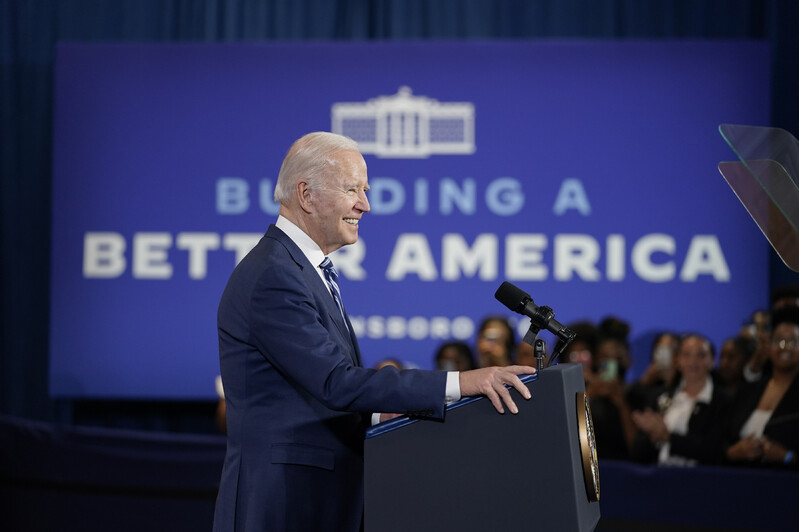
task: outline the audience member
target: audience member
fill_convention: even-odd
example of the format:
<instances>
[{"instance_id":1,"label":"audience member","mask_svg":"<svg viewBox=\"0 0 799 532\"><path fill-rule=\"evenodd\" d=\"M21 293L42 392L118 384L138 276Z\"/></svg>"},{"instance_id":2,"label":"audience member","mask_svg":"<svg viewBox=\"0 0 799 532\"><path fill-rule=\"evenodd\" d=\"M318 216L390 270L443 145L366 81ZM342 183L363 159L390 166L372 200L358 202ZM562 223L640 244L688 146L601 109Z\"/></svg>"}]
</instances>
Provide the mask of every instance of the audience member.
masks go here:
<instances>
[{"instance_id":1,"label":"audience member","mask_svg":"<svg viewBox=\"0 0 799 532\"><path fill-rule=\"evenodd\" d=\"M759 334L770 331L770 312L766 310L760 309L753 312L741 326L739 332L739 336L749 339L756 340Z\"/></svg>"},{"instance_id":2,"label":"audience member","mask_svg":"<svg viewBox=\"0 0 799 532\"><path fill-rule=\"evenodd\" d=\"M770 322L771 324L770 313L785 307L799 306L799 285L784 285L773 290L770 296L770 311L762 310L755 311L749 321L742 327L741 335L747 337L753 337L757 342L754 354L744 368L744 377L749 382L754 382L763 379L767 379L771 377L770 344L771 333Z\"/></svg>"},{"instance_id":3,"label":"audience member","mask_svg":"<svg viewBox=\"0 0 799 532\"><path fill-rule=\"evenodd\" d=\"M799 361L799 307L784 306L777 309L772 315L773 334L770 343L770 355L772 370L771 376L743 387L736 396L726 427L727 444L724 449L724 457L727 463L754 466L782 467L796 469L798 460L794 453L799 451Z\"/></svg>"},{"instance_id":4,"label":"audience member","mask_svg":"<svg viewBox=\"0 0 799 532\"><path fill-rule=\"evenodd\" d=\"M744 375L744 368L747 363L753 354L756 346L756 341L750 338L738 337L727 339L722 345L718 365L714 373L716 383L732 397L746 381Z\"/></svg>"},{"instance_id":5,"label":"audience member","mask_svg":"<svg viewBox=\"0 0 799 532\"><path fill-rule=\"evenodd\" d=\"M624 375L630 364L629 346L627 338L630 330L628 324L616 318L607 318L600 323L598 331L598 340L594 362L595 377L588 383L586 391L589 397L593 420L598 453L601 458L612 459L626 459L629 455L629 449L635 434L635 427L632 422L630 412L624 398Z\"/></svg>"},{"instance_id":6,"label":"audience member","mask_svg":"<svg viewBox=\"0 0 799 532\"><path fill-rule=\"evenodd\" d=\"M596 349L597 337L597 329L595 325L588 321L580 321L568 325L569 328L575 332L575 338L566 348L558 361L560 363L578 363L583 365L583 374L586 385L594 378L593 365L593 360ZM559 339L556 343L553 352L557 352L561 348L562 341Z\"/></svg>"},{"instance_id":7,"label":"audience member","mask_svg":"<svg viewBox=\"0 0 799 532\"><path fill-rule=\"evenodd\" d=\"M469 346L463 342L454 341L443 343L438 349L435 356L435 369L447 371L465 371L475 369L473 354Z\"/></svg>"},{"instance_id":8,"label":"audience member","mask_svg":"<svg viewBox=\"0 0 799 532\"><path fill-rule=\"evenodd\" d=\"M629 406L632 410L644 410L647 405L651 404L652 400L668 389L672 385L676 372L676 353L680 338L672 332L662 332L655 337L650 350L650 363L641 378L628 388L626 399Z\"/></svg>"},{"instance_id":9,"label":"audience member","mask_svg":"<svg viewBox=\"0 0 799 532\"><path fill-rule=\"evenodd\" d=\"M380 361L375 365L375 369L379 370L389 366L400 370L404 369L403 364L398 360L394 358L387 358Z\"/></svg>"},{"instance_id":10,"label":"audience member","mask_svg":"<svg viewBox=\"0 0 799 532\"><path fill-rule=\"evenodd\" d=\"M771 294L770 300L771 310L775 311L788 306L799 307L799 285L785 285L775 289Z\"/></svg>"},{"instance_id":11,"label":"audience member","mask_svg":"<svg viewBox=\"0 0 799 532\"><path fill-rule=\"evenodd\" d=\"M494 366L507 366L511 365L516 342L514 329L506 318L499 316L489 316L483 320L478 330L477 339L477 351L479 366L482 368Z\"/></svg>"},{"instance_id":12,"label":"audience member","mask_svg":"<svg viewBox=\"0 0 799 532\"><path fill-rule=\"evenodd\" d=\"M769 358L770 348L771 326L770 312L765 310L756 310L741 328L739 335L745 338L752 339L755 343L755 348L753 354L745 365L743 371L745 380L749 382L754 382L769 376L771 371Z\"/></svg>"},{"instance_id":13,"label":"audience member","mask_svg":"<svg viewBox=\"0 0 799 532\"><path fill-rule=\"evenodd\" d=\"M633 412L633 419L639 431L636 437L632 452L633 459L643 462L656 462L662 465L694 465L698 463L714 463L718 461L718 454L723 432L723 416L729 406L729 397L714 384L710 374L714 363L714 351L711 342L700 334L689 334L681 339L675 360L678 373L676 384L657 398L657 402L645 410Z\"/></svg>"},{"instance_id":14,"label":"audience member","mask_svg":"<svg viewBox=\"0 0 799 532\"><path fill-rule=\"evenodd\" d=\"M515 356L515 360L518 365L529 365L533 367L537 367L537 361L535 357L535 350L533 346L523 341L520 341L517 346Z\"/></svg>"}]
</instances>

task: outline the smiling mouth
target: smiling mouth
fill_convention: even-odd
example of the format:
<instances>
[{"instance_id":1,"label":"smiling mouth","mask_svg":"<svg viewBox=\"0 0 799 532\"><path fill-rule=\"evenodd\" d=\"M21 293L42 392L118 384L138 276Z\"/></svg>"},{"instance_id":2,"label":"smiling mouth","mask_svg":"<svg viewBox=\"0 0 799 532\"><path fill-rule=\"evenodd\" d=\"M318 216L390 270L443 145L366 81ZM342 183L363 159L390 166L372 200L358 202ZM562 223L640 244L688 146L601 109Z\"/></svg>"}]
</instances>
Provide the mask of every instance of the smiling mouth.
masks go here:
<instances>
[{"instance_id":1,"label":"smiling mouth","mask_svg":"<svg viewBox=\"0 0 799 532\"><path fill-rule=\"evenodd\" d=\"M344 221L349 224L355 226L357 226L359 222L359 220L354 218L344 218Z\"/></svg>"}]
</instances>

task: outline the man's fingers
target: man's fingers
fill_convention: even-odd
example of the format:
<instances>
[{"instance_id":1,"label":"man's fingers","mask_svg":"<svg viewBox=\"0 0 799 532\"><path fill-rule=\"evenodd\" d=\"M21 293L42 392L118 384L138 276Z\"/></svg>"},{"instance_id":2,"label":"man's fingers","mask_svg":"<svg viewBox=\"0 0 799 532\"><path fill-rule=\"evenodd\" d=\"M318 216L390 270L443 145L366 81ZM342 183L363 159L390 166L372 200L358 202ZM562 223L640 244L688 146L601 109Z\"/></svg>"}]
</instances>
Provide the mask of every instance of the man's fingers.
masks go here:
<instances>
[{"instance_id":1,"label":"man's fingers","mask_svg":"<svg viewBox=\"0 0 799 532\"><path fill-rule=\"evenodd\" d=\"M526 399L531 399L531 392L517 375L535 373L535 368L528 366L511 366L509 367L495 367L469 371L460 373L461 392L463 396L484 395L490 400L497 412L504 413L506 404L511 413L518 414L518 408L511 395L509 387L513 387Z\"/></svg>"},{"instance_id":2,"label":"man's fingers","mask_svg":"<svg viewBox=\"0 0 799 532\"><path fill-rule=\"evenodd\" d=\"M518 375L523 374L528 374L530 371L535 372L535 368L524 366L512 366L506 369L511 373L507 378L507 384L516 389L525 399L531 399L531 394L528 388L521 380ZM507 395L508 400L512 402L512 400L509 393ZM499 381L502 381L501 376Z\"/></svg>"},{"instance_id":3,"label":"man's fingers","mask_svg":"<svg viewBox=\"0 0 799 532\"><path fill-rule=\"evenodd\" d=\"M511 371L514 375L531 374L536 373L536 369L531 366L523 366L515 365L506 368Z\"/></svg>"},{"instance_id":4,"label":"man's fingers","mask_svg":"<svg viewBox=\"0 0 799 532\"><path fill-rule=\"evenodd\" d=\"M499 394L504 402L508 407L512 414L518 414L518 408L512 398L510 394L509 389L504 386L505 385L500 384Z\"/></svg>"},{"instance_id":5,"label":"man's fingers","mask_svg":"<svg viewBox=\"0 0 799 532\"><path fill-rule=\"evenodd\" d=\"M489 388L484 395L489 399L496 410L499 414L504 414L504 408L501 400L499 396L493 388L489 386Z\"/></svg>"},{"instance_id":6,"label":"man's fingers","mask_svg":"<svg viewBox=\"0 0 799 532\"><path fill-rule=\"evenodd\" d=\"M514 375L510 383L525 399L531 399L531 393L525 384L521 380L518 376Z\"/></svg>"},{"instance_id":7,"label":"man's fingers","mask_svg":"<svg viewBox=\"0 0 799 532\"><path fill-rule=\"evenodd\" d=\"M526 399L531 399L531 392L521 380L518 375L527 373L530 371L535 372L535 368L523 366L511 366L513 367L507 368L508 372L502 372L498 377L498 392L504 402L513 414L517 414L519 410L511 395L510 390L505 384L513 387Z\"/></svg>"}]
</instances>

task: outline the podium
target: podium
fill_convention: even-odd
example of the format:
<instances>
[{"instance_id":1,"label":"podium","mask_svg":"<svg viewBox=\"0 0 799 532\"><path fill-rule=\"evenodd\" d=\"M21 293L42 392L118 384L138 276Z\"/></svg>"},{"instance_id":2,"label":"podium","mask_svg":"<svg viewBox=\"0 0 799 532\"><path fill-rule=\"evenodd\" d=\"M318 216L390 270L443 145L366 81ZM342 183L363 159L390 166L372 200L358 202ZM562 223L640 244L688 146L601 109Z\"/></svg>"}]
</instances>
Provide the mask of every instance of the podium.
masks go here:
<instances>
[{"instance_id":1,"label":"podium","mask_svg":"<svg viewBox=\"0 0 799 532\"><path fill-rule=\"evenodd\" d=\"M511 393L519 409L519 414L499 414L485 397L463 399L448 406L444 421L399 418L371 427L365 441L365 532L414 532L523 530L528 531L591 531L599 521L599 484L592 424L585 396L582 370L579 364L561 364L522 378L533 396L528 401L512 388Z\"/></svg>"}]
</instances>

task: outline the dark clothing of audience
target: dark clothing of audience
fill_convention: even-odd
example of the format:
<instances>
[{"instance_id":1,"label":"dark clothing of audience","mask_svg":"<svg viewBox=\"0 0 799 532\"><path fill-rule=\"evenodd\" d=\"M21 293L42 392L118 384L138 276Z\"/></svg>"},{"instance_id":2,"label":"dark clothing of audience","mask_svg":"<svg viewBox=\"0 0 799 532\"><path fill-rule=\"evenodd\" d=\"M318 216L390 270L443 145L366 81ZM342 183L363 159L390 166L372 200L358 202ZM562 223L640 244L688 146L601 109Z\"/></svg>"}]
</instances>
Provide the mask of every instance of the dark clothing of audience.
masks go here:
<instances>
[{"instance_id":1,"label":"dark clothing of audience","mask_svg":"<svg viewBox=\"0 0 799 532\"><path fill-rule=\"evenodd\" d=\"M594 425L595 437L597 444L597 454L599 459L624 460L629 459L628 447L624 437L624 428L619 409L610 398L605 397L590 398L590 406Z\"/></svg>"},{"instance_id":2,"label":"dark clothing of audience","mask_svg":"<svg viewBox=\"0 0 799 532\"><path fill-rule=\"evenodd\" d=\"M701 464L717 464L720 460L720 452L724 431L724 420L729 410L730 402L730 396L719 387L714 385L710 403L700 401L696 402L688 423L688 432L684 435L671 433L669 437L670 451L670 456L677 456L696 461ZM658 463L659 448L652 444L647 435L639 431L635 439L630 453L633 460L644 463ZM653 410L665 412L673 397L679 390L678 386L673 386L665 392L656 397L647 407Z\"/></svg>"},{"instance_id":3,"label":"dark clothing of audience","mask_svg":"<svg viewBox=\"0 0 799 532\"><path fill-rule=\"evenodd\" d=\"M799 378L795 378L773 412L763 431L764 436L795 452L799 449ZM768 384L769 379L763 379L746 386L739 391L732 404L725 429L724 450L741 439L741 431L751 415L755 411ZM792 465L775 463L766 464L760 461L742 462L734 462L727 460L726 464L756 467L772 467L797 469L796 462Z\"/></svg>"},{"instance_id":4,"label":"dark clothing of audience","mask_svg":"<svg viewBox=\"0 0 799 532\"><path fill-rule=\"evenodd\" d=\"M647 386L639 381L632 383L628 388L625 395L625 400L631 410L643 410L652 405L657 403L657 399L664 393L668 392L668 386L664 380L659 380Z\"/></svg>"}]
</instances>

